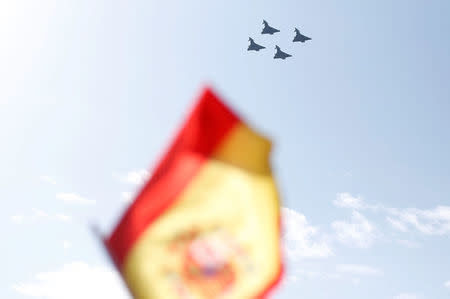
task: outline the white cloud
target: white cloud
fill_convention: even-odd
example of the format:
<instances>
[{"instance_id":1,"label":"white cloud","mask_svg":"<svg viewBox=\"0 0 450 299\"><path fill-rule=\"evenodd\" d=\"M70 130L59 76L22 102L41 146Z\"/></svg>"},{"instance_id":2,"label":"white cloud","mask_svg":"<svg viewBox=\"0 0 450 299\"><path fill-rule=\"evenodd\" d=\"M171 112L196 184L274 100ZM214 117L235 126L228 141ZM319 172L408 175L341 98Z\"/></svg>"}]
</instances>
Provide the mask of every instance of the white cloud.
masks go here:
<instances>
[{"instance_id":1,"label":"white cloud","mask_svg":"<svg viewBox=\"0 0 450 299\"><path fill-rule=\"evenodd\" d=\"M347 192L343 192L341 193L337 193L336 195L336 199L332 201L334 205L341 208L349 208L355 210L368 210L377 211L385 209L387 209L381 205L372 205L368 204L360 197L356 197Z\"/></svg>"},{"instance_id":2,"label":"white cloud","mask_svg":"<svg viewBox=\"0 0 450 299\"><path fill-rule=\"evenodd\" d=\"M345 208L350 208L354 210L370 210L374 212L382 212L386 214L386 221L396 230L403 232L409 232L414 230L427 235L445 235L450 234L450 206L440 206L430 209L422 209L412 208L400 209L388 207L379 204L371 205L366 203L359 197L355 197L348 193L338 193L333 203L335 206Z\"/></svg>"},{"instance_id":3,"label":"white cloud","mask_svg":"<svg viewBox=\"0 0 450 299\"><path fill-rule=\"evenodd\" d=\"M418 295L410 293L403 293L393 297L393 299L419 299L420 297Z\"/></svg>"},{"instance_id":4,"label":"white cloud","mask_svg":"<svg viewBox=\"0 0 450 299\"><path fill-rule=\"evenodd\" d=\"M308 223L305 216L291 209L283 207L282 209L283 231L284 248L288 257L295 260L302 258L312 258L327 257L333 255L332 250L325 236L321 235L318 228L310 225Z\"/></svg>"},{"instance_id":5,"label":"white cloud","mask_svg":"<svg viewBox=\"0 0 450 299\"><path fill-rule=\"evenodd\" d=\"M384 273L380 270L366 265L352 264L341 264L337 266L337 271L340 273L344 273L361 276L361 275L368 276L374 276L381 275Z\"/></svg>"},{"instance_id":6,"label":"white cloud","mask_svg":"<svg viewBox=\"0 0 450 299\"><path fill-rule=\"evenodd\" d=\"M48 176L41 176L40 179L43 183L44 182L51 184L56 185L56 181L55 180Z\"/></svg>"},{"instance_id":7,"label":"white cloud","mask_svg":"<svg viewBox=\"0 0 450 299\"><path fill-rule=\"evenodd\" d=\"M56 198L69 203L88 204L95 204L95 200L90 200L80 196L76 194L70 193L58 193L56 196Z\"/></svg>"},{"instance_id":8,"label":"white cloud","mask_svg":"<svg viewBox=\"0 0 450 299\"><path fill-rule=\"evenodd\" d=\"M15 215L11 216L11 221L16 224L22 224L24 220L24 216L22 215Z\"/></svg>"},{"instance_id":9,"label":"white cloud","mask_svg":"<svg viewBox=\"0 0 450 299\"><path fill-rule=\"evenodd\" d=\"M66 250L71 248L71 242L70 242L66 240L64 240L63 243L63 248Z\"/></svg>"},{"instance_id":10,"label":"white cloud","mask_svg":"<svg viewBox=\"0 0 450 299\"><path fill-rule=\"evenodd\" d=\"M391 215L390 221L397 229L405 231L410 227L424 234L431 235L441 235L450 234L450 206L438 206L433 209L424 210L412 208L406 209L400 211L393 209L390 211Z\"/></svg>"},{"instance_id":11,"label":"white cloud","mask_svg":"<svg viewBox=\"0 0 450 299\"><path fill-rule=\"evenodd\" d=\"M361 198L357 197L353 197L350 193L339 193L336 195L336 199L332 202L335 206L345 208L360 209L363 207L363 203Z\"/></svg>"},{"instance_id":12,"label":"white cloud","mask_svg":"<svg viewBox=\"0 0 450 299\"><path fill-rule=\"evenodd\" d=\"M407 232L408 230L408 229L407 225L403 222L399 220L391 218L392 217L387 217L386 219L388 222L393 228L402 232Z\"/></svg>"},{"instance_id":13,"label":"white cloud","mask_svg":"<svg viewBox=\"0 0 450 299\"><path fill-rule=\"evenodd\" d=\"M450 280L448 281L443 285L446 287L450 289Z\"/></svg>"},{"instance_id":14,"label":"white cloud","mask_svg":"<svg viewBox=\"0 0 450 299\"><path fill-rule=\"evenodd\" d=\"M149 175L150 175L148 171L144 169L140 170L137 170L131 171L126 174L122 176L119 176L119 178L122 182L135 185L141 185L149 179Z\"/></svg>"},{"instance_id":15,"label":"white cloud","mask_svg":"<svg viewBox=\"0 0 450 299\"><path fill-rule=\"evenodd\" d=\"M13 285L13 289L20 294L41 299L96 299L100 298L119 299L131 299L126 290L117 272L110 268L98 266L91 266L82 262L74 262L65 265L58 271L38 273L34 281L30 282L21 283Z\"/></svg>"},{"instance_id":16,"label":"white cloud","mask_svg":"<svg viewBox=\"0 0 450 299\"><path fill-rule=\"evenodd\" d=\"M366 219L363 215L356 211L353 211L352 218L352 222L338 221L334 221L331 226L335 231L337 240L342 243L352 247L367 248L371 246L377 236L377 231L374 225Z\"/></svg>"}]
</instances>

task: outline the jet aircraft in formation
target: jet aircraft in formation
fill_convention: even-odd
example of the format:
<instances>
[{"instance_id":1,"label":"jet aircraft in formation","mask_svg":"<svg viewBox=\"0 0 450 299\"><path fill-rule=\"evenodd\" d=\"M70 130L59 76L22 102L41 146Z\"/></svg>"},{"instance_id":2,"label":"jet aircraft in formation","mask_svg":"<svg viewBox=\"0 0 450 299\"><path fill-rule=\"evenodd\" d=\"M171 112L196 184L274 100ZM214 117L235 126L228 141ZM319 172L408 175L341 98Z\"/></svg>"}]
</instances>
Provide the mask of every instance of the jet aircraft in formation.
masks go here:
<instances>
[{"instance_id":1,"label":"jet aircraft in formation","mask_svg":"<svg viewBox=\"0 0 450 299\"><path fill-rule=\"evenodd\" d=\"M275 46L276 52L274 56L274 59L281 59L283 60L289 57L291 57L293 56L282 51L278 45Z\"/></svg>"},{"instance_id":2,"label":"jet aircraft in formation","mask_svg":"<svg viewBox=\"0 0 450 299\"><path fill-rule=\"evenodd\" d=\"M270 26L267 21L263 20L263 24L264 26L262 31L261 34L267 34L272 35L278 32L280 32L280 30ZM304 43L309 40L311 40L311 38L300 33L300 31L296 28L295 27L294 31L296 35L295 36L293 40L293 42L299 42ZM293 56L281 50L279 46L277 45L275 46L276 52L274 56L274 59L280 59L284 60L289 57ZM249 37L249 39L250 45L249 45L247 50L250 51L259 51L263 49L265 49L265 47L256 43L253 39L254 38Z\"/></svg>"},{"instance_id":3,"label":"jet aircraft in formation","mask_svg":"<svg viewBox=\"0 0 450 299\"><path fill-rule=\"evenodd\" d=\"M281 31L277 29L270 26L269 25L267 21L263 20L263 23L264 27L261 33L262 34L267 34L274 35L272 34L276 33Z\"/></svg>"},{"instance_id":4,"label":"jet aircraft in formation","mask_svg":"<svg viewBox=\"0 0 450 299\"><path fill-rule=\"evenodd\" d=\"M258 44L254 42L254 41L250 36L249 39L250 44L248 48L248 51L253 51L251 50L258 51L262 49L265 49L265 47Z\"/></svg>"},{"instance_id":5,"label":"jet aircraft in formation","mask_svg":"<svg viewBox=\"0 0 450 299\"><path fill-rule=\"evenodd\" d=\"M296 34L296 35L293 40L293 42L300 42L304 43L309 40L310 40L312 39L306 36L301 34L299 30L296 27L295 30L294 30Z\"/></svg>"}]
</instances>

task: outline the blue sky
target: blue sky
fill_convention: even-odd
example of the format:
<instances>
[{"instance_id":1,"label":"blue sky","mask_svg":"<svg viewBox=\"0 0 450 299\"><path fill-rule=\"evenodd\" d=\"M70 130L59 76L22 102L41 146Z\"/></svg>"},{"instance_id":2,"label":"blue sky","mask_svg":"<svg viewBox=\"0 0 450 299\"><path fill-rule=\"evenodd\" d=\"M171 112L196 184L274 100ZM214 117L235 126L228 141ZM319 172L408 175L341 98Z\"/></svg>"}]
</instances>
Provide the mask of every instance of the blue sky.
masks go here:
<instances>
[{"instance_id":1,"label":"blue sky","mask_svg":"<svg viewBox=\"0 0 450 299\"><path fill-rule=\"evenodd\" d=\"M3 204L0 213L0 232L3 237L0 297L57 299L88 298L127 298L124 288L88 227L89 222L98 223L104 231L109 230L177 128L192 102L204 84L210 84L251 124L274 140L273 164L282 195L286 228L285 242L288 266L287 277L273 298L441 299L450 297L450 132L450 86L450 2L446 1L176 1L79 1L57 0L30 1L19 0L0 2L0 195ZM306 44L292 44L294 25L313 40ZM282 32L273 36L260 36L262 18ZM275 44L294 56L286 61L272 60ZM258 53L246 52L248 36L268 48Z\"/></svg>"}]
</instances>

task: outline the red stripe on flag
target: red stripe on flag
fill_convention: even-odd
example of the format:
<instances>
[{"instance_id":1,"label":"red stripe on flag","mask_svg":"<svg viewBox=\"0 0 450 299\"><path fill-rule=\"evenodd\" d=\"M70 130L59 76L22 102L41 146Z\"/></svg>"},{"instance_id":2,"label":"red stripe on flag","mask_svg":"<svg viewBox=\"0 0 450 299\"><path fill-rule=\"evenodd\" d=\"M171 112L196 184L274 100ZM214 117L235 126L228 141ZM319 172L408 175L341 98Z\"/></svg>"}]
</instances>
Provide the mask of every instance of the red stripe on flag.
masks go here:
<instances>
[{"instance_id":1,"label":"red stripe on flag","mask_svg":"<svg viewBox=\"0 0 450 299\"><path fill-rule=\"evenodd\" d=\"M153 175L140 192L133 203L126 211L119 223L109 238L104 240L109 252L117 266L121 269L127 254L141 235L153 221L173 204L179 195L201 168L226 135L239 121L238 117L228 108L220 100L210 89L206 88L202 94L198 102L167 152L156 168Z\"/></svg>"}]
</instances>

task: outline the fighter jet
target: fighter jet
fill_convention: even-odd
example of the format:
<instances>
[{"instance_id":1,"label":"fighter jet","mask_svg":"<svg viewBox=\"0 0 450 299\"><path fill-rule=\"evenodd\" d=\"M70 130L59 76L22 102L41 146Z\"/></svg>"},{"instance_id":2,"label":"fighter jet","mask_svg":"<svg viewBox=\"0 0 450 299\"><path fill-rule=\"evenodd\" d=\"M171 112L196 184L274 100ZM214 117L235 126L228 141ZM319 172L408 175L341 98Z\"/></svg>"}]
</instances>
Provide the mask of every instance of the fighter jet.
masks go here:
<instances>
[{"instance_id":1,"label":"fighter jet","mask_svg":"<svg viewBox=\"0 0 450 299\"><path fill-rule=\"evenodd\" d=\"M295 30L296 35L293 40L293 42L300 42L304 43L309 40L310 40L312 39L308 37L301 34L299 30L296 27Z\"/></svg>"},{"instance_id":2,"label":"fighter jet","mask_svg":"<svg viewBox=\"0 0 450 299\"><path fill-rule=\"evenodd\" d=\"M258 51L262 49L265 49L265 47L258 44L254 42L254 41L250 36L249 39L250 45L248 47L248 51Z\"/></svg>"},{"instance_id":3,"label":"fighter jet","mask_svg":"<svg viewBox=\"0 0 450 299\"><path fill-rule=\"evenodd\" d=\"M279 32L281 31L270 26L269 25L267 22L268 21L263 20L264 27L261 34L268 34L272 35L277 32Z\"/></svg>"},{"instance_id":4,"label":"fighter jet","mask_svg":"<svg viewBox=\"0 0 450 299\"><path fill-rule=\"evenodd\" d=\"M286 53L282 51L281 51L280 47L276 45L275 49L277 50L277 51L274 56L274 59L283 59L283 60L289 57L292 57L292 55Z\"/></svg>"}]
</instances>

